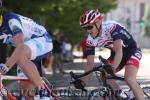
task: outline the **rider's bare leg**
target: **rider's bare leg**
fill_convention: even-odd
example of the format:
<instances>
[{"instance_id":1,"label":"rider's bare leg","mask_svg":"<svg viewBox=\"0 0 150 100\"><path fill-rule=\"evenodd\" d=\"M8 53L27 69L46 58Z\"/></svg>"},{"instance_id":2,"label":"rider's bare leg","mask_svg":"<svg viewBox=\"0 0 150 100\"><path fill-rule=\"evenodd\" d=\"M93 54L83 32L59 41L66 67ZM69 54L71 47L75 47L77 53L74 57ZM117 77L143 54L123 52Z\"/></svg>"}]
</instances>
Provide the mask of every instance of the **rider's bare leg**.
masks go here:
<instances>
[{"instance_id":1,"label":"rider's bare leg","mask_svg":"<svg viewBox=\"0 0 150 100\"><path fill-rule=\"evenodd\" d=\"M42 80L39 74L35 65L32 61L30 61L31 54L31 50L30 49L27 45L22 44L18 46L17 46L13 53L7 61L6 64L9 68L10 69L16 64L20 65L20 67L21 67L23 71L35 85L37 88L38 86L38 89L44 88L44 86L42 82Z\"/></svg>"},{"instance_id":2,"label":"rider's bare leg","mask_svg":"<svg viewBox=\"0 0 150 100\"><path fill-rule=\"evenodd\" d=\"M25 98L25 100L34 100L35 92L34 93L35 89L34 91L35 87L35 86L32 82L28 81L20 81L21 90L23 91L23 94L22 94Z\"/></svg>"},{"instance_id":3,"label":"rider's bare leg","mask_svg":"<svg viewBox=\"0 0 150 100\"><path fill-rule=\"evenodd\" d=\"M122 89L120 87L116 81L112 79L107 79L107 82L110 86L111 84L111 88L112 87L114 91Z\"/></svg>"},{"instance_id":4,"label":"rider's bare leg","mask_svg":"<svg viewBox=\"0 0 150 100\"><path fill-rule=\"evenodd\" d=\"M127 65L125 68L125 79L127 83L133 92L134 96L135 96L136 100L145 100L144 97L144 96L143 92L141 88L137 82L136 77L138 69L137 70L136 66L132 65Z\"/></svg>"}]
</instances>

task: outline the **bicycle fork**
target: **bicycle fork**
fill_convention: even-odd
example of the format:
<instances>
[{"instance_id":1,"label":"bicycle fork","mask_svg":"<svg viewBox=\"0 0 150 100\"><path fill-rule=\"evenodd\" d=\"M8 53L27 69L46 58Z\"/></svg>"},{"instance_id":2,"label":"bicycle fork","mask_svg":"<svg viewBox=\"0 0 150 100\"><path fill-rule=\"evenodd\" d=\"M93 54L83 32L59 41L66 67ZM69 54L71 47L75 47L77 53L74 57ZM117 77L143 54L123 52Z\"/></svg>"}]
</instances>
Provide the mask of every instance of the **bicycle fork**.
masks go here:
<instances>
[{"instance_id":1,"label":"bicycle fork","mask_svg":"<svg viewBox=\"0 0 150 100\"><path fill-rule=\"evenodd\" d=\"M107 84L107 76L104 70L101 72L101 76L100 76L102 80L102 83L104 87L108 87L107 88L106 96L104 96L104 100L108 100L107 99L108 96L109 100L123 100L118 98L117 97L116 99L115 94L111 86Z\"/></svg>"},{"instance_id":2,"label":"bicycle fork","mask_svg":"<svg viewBox=\"0 0 150 100\"><path fill-rule=\"evenodd\" d=\"M44 85L47 90L48 90L49 96L55 97L54 98L54 100L59 100L59 97L50 89L49 88L44 81Z\"/></svg>"},{"instance_id":3,"label":"bicycle fork","mask_svg":"<svg viewBox=\"0 0 150 100\"><path fill-rule=\"evenodd\" d=\"M14 96L6 89L4 89L2 82L2 75L0 73L0 98L1 96L0 100L3 98L1 97L4 97L8 100L16 100Z\"/></svg>"}]
</instances>

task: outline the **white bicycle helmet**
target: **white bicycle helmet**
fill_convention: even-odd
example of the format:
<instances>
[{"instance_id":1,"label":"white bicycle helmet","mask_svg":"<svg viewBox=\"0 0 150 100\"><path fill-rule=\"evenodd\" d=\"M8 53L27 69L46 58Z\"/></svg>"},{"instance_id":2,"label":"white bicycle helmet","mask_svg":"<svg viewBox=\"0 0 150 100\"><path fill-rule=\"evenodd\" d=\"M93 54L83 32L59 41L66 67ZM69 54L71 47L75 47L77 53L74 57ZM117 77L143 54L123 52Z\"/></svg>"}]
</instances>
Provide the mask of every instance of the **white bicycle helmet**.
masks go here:
<instances>
[{"instance_id":1,"label":"white bicycle helmet","mask_svg":"<svg viewBox=\"0 0 150 100\"><path fill-rule=\"evenodd\" d=\"M102 14L97 10L89 10L84 13L83 14L80 18L80 25L81 27L85 27L89 25L89 24L93 24L94 23L96 19L101 18L99 19L103 18Z\"/></svg>"}]
</instances>

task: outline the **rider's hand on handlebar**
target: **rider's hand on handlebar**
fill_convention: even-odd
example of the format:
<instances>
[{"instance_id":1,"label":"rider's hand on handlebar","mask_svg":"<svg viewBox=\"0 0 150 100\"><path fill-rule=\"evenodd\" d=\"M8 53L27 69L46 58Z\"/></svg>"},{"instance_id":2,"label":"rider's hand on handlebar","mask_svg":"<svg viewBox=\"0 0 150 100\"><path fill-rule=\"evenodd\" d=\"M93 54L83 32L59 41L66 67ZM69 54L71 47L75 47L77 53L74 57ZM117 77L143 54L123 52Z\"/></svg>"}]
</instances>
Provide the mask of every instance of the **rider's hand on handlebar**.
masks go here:
<instances>
[{"instance_id":1,"label":"rider's hand on handlebar","mask_svg":"<svg viewBox=\"0 0 150 100\"><path fill-rule=\"evenodd\" d=\"M2 74L6 74L9 70L9 69L5 64L1 63L0 66L0 73Z\"/></svg>"}]
</instances>

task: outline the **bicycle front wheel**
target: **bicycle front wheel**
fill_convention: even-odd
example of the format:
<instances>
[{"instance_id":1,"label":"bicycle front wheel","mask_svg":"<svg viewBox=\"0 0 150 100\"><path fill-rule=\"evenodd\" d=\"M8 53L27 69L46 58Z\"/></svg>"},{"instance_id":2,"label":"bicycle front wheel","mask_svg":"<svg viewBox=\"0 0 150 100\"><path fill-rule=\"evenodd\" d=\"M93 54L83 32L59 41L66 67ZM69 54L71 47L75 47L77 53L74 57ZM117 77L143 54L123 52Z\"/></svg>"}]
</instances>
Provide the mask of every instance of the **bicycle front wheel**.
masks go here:
<instances>
[{"instance_id":1,"label":"bicycle front wheel","mask_svg":"<svg viewBox=\"0 0 150 100\"><path fill-rule=\"evenodd\" d=\"M150 98L150 86L147 86L142 88L144 93L146 97L146 100L149 100Z\"/></svg>"},{"instance_id":2,"label":"bicycle front wheel","mask_svg":"<svg viewBox=\"0 0 150 100\"><path fill-rule=\"evenodd\" d=\"M107 93L99 89L95 89L91 91L88 97L88 100L116 100L114 96L109 96L106 94Z\"/></svg>"}]
</instances>

